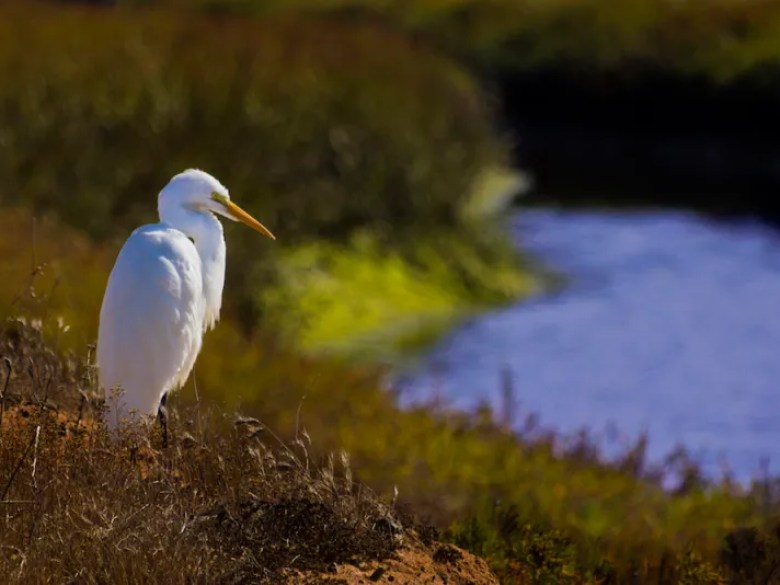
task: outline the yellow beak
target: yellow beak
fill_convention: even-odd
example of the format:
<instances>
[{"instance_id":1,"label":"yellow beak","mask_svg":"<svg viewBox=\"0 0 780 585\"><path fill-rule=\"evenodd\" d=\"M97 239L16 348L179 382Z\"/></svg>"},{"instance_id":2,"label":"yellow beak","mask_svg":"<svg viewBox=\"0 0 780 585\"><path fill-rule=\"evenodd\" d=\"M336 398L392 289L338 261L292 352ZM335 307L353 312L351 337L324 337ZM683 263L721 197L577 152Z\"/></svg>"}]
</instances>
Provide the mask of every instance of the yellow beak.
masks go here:
<instances>
[{"instance_id":1,"label":"yellow beak","mask_svg":"<svg viewBox=\"0 0 780 585\"><path fill-rule=\"evenodd\" d=\"M228 199L220 201L232 217L259 232L274 240L276 239L270 230L237 205Z\"/></svg>"}]
</instances>

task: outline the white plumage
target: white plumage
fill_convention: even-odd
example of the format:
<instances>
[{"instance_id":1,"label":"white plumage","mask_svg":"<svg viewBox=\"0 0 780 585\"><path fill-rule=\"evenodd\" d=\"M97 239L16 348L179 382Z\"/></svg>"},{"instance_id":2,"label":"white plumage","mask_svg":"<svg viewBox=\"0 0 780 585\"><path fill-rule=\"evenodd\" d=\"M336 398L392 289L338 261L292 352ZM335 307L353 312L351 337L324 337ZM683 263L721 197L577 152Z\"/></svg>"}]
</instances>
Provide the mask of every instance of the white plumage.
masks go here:
<instances>
[{"instance_id":1,"label":"white plumage","mask_svg":"<svg viewBox=\"0 0 780 585\"><path fill-rule=\"evenodd\" d=\"M224 281L226 248L222 227L215 214L241 221L273 239L271 232L231 201L227 189L212 176L202 171L189 170L173 177L157 198L160 223L140 227L134 231L121 250L108 280L100 315L97 350L99 385L106 392L108 425L114 429L121 420L134 414L155 415L167 393L183 385L189 376L201 347L203 333L214 325L219 317Z\"/></svg>"}]
</instances>

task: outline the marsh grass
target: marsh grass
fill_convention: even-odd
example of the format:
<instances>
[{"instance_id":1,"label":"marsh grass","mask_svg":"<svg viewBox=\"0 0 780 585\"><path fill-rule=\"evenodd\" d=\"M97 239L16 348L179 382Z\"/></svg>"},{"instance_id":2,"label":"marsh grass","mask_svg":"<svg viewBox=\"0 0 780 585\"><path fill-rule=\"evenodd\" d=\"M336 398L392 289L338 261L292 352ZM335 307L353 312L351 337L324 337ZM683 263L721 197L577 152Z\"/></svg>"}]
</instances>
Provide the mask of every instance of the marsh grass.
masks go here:
<instances>
[{"instance_id":1,"label":"marsh grass","mask_svg":"<svg viewBox=\"0 0 780 585\"><path fill-rule=\"evenodd\" d=\"M453 539L488 557L507 583L610 582L761 583L777 581L778 483L767 476L747 486L705 481L694 461L680 451L664 470L648 467L641 442L616 461L606 461L588 433L567 439L529 424L517 431L499 423L490 408L465 414L435 403L403 410L381 386L381 369L298 355L231 316L209 335L195 371L203 407L192 406L186 388L176 399L175 448L161 453L156 435L129 435L117 446L90 425L92 374L84 358L62 357L61 346L84 347L72 338L91 339L110 255L72 234L46 242L49 258L60 248L69 255L68 263L43 267L50 286L34 288L46 302L32 304L36 316L10 322L3 339L3 425L0 429L0 573L18 581L132 582L274 579L288 565L316 563L337 553L321 537L350 550L350 537L333 518L344 518L368 543L384 542L386 503L355 487L345 468L299 451L301 417L324 452L346 449L351 456L349 472L384 495L400 490L398 503L428 516ZM97 238L109 238L150 213L136 196L151 193L183 162L214 160L215 172L239 192L253 193L247 206L298 243L322 236L343 242L367 224L379 242L408 220L452 225L478 168L499 156L482 96L466 73L436 52L383 25L353 18L272 20L253 23L160 13L42 7L49 19L25 6L4 7L0 27L0 146L0 175L10 178L2 197L52 210ZM619 6L590 0L537 3L519 20L509 3L440 2L437 20L416 20L449 47L482 29L484 42L470 58L521 59L516 68L551 66L594 72L671 61L681 70L726 76L772 67L776 54L774 2L728 3L729 9L707 11L704 3L675 3L659 29L659 3L628 2ZM23 280L34 261L17 264L21 242L32 241L18 227L4 239L3 294ZM218 413L244 411L267 423L264 429ZM265 281L258 264L246 274L245 291ZM55 323L62 307L73 330L69 337ZM315 538L304 542L282 528L296 525ZM302 521L311 516L333 531L321 534ZM248 245L230 248L239 264L253 248ZM209 82L196 75L205 63L218 73ZM393 251L422 264L427 261L400 246ZM665 472L680 479L672 490L664 489ZM476 261L464 281L488 266ZM250 70L251 85L241 85L243 66ZM498 29L479 25L488 13ZM237 147L254 155L235 158Z\"/></svg>"},{"instance_id":2,"label":"marsh grass","mask_svg":"<svg viewBox=\"0 0 780 585\"><path fill-rule=\"evenodd\" d=\"M161 456L156 432L126 441L121 455L107 465L129 491L128 501L143 519L153 493L163 494L179 530L187 517L203 512L209 502L239 509L247 492L264 493L253 480L235 485L220 483L214 471L226 465L236 477L240 468L219 460L238 450L245 433L263 457L259 441L280 461L279 471L297 468L288 452L315 478L329 467L327 458L310 453L349 452L350 474L380 494L379 502L392 503L430 521L455 541L486 557L507 582L531 582L528 571L538 571L539 582L557 582L562 570L586 581L585 575L610 574L619 582L655 583L659 574L686 565L692 574L711 566L728 576L721 552L725 538L737 529L753 529L766 552L758 566L772 566L774 522L780 517L780 483L770 477L760 477L751 485L737 485L726 476L720 482L705 479L695 461L681 449L660 467L646 461L646 439L627 446L622 456L607 460L597 439L586 431L567 438L540 426L532 414L519 409L499 413L487 407L471 412L456 411L439 399L402 410L382 382L384 372L380 367L298 354L258 330L248 334L228 315L206 338L191 383L171 397L172 423L176 450ZM52 499L68 502L67 489L76 490L75 503L91 497L120 519L121 502L106 503L106 498L124 496L98 482L105 448L100 432L88 432L101 401L96 397L87 341L94 338L93 313L78 312L80 305L98 307L101 290L86 286L107 270L100 262L89 264L90 250L71 238L70 254L31 277L0 283L5 313L0 342L0 389L8 385L0 404L4 410L0 441L6 451L0 472L0 489L9 484L7 499L31 502L35 485L58 485ZM57 445L69 453L61 462L81 470L88 460L98 467L73 479L51 458L41 465L41 452ZM194 499L177 503L178 478L164 475L153 492L139 481L147 473L164 474L169 467L191 480L183 493ZM22 535L45 523L26 503L13 511L27 518L11 544L29 557L32 553L19 544ZM229 551L204 548L220 568L235 562ZM263 429L249 419L235 428L233 412L245 413L264 423ZM307 443L304 426L317 445L303 454L297 441ZM39 252L55 244L39 229ZM170 535L157 514L149 524ZM155 550L153 540L140 540L139 550ZM54 514L55 504L40 495L43 508ZM88 541L84 546L83 558L96 555L88 549L100 541ZM84 454L77 436L92 437ZM62 537L66 520L61 518L53 525ZM63 324L58 317L65 308L71 320ZM348 480L338 456L334 467ZM207 500L218 491L229 499ZM757 566L740 552L740 563ZM517 388L515 400L531 389ZM496 510L509 510L510 523ZM252 572L266 561L251 561ZM257 502L245 505L255 515ZM181 460L170 458L181 449Z\"/></svg>"},{"instance_id":3,"label":"marsh grass","mask_svg":"<svg viewBox=\"0 0 780 585\"><path fill-rule=\"evenodd\" d=\"M434 403L401 411L370 369L294 355L241 336L226 322L210 334L197 369L199 396L184 388L171 402L172 447L161 450L158 429L128 427L119 442L111 441L95 421L103 402L94 392L94 374L85 349L80 357L51 347L57 329L36 318L7 319L0 335L2 406L0 433L0 569L15 582L279 582L290 570L321 569L353 559L382 558L402 542L432 540L437 532L411 520L419 516L440 530L443 537L486 558L505 583L738 583L773 582L780 553L776 530L780 509L780 483L770 477L758 478L750 487L707 480L682 450L661 467L647 464L642 439L617 459L604 460L598 443L586 431L568 439L539 427L532 416L515 426L487 408L465 414ZM253 416L226 415L238 410Z\"/></svg>"},{"instance_id":4,"label":"marsh grass","mask_svg":"<svg viewBox=\"0 0 780 585\"><path fill-rule=\"evenodd\" d=\"M281 582L290 569L326 571L334 563L384 558L415 535L402 527L391 504L382 502L368 489L354 481L347 454L316 460L309 435L304 430L288 445L256 419L182 411L183 420L174 422L179 433L170 449L159 450L159 439L142 427L124 427L119 439L111 438L98 422L102 402L94 397L88 365L58 356L45 346L40 326L16 319L3 327L2 352L6 366L3 391L4 417L0 426L0 571L5 583L75 582L82 583L202 583Z\"/></svg>"}]
</instances>

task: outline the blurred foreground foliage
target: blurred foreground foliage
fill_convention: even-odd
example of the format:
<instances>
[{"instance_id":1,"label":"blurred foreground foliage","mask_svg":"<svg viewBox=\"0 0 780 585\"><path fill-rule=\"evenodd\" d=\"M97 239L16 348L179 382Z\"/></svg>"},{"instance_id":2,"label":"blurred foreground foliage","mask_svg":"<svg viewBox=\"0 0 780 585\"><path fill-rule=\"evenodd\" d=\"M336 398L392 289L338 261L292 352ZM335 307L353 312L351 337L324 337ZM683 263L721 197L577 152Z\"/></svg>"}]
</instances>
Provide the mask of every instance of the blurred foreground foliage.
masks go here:
<instances>
[{"instance_id":1,"label":"blurred foreground foliage","mask_svg":"<svg viewBox=\"0 0 780 585\"><path fill-rule=\"evenodd\" d=\"M778 485L768 478L745 488L725 480L716 484L705 482L691 461L678 453L665 468L649 466L645 459L644 442L631 446L617 461L605 462L588 434L563 438L535 425L532 417L517 431L510 431L487 407L471 414L452 411L439 402L401 410L384 386L382 368L302 355L289 351L259 331L247 336L237 322L227 317L208 335L195 371L197 395L191 382L174 397L171 407L179 416L173 430L180 441L190 433L209 450L223 440L214 429L198 436L202 423L235 412L255 417L289 444L307 435L321 452L347 451L352 472L389 502L399 489L398 503L439 526L446 537L486 557L506 583L601 583L608 582L753 583L755 575L771 575L780 551L773 531L780 512ZM26 284L12 281L31 267L31 247L18 255L19 267L0 281L6 335L43 340L18 356L13 345L3 345L3 357L12 358L13 384L42 384L33 396L49 408L67 408L55 394L76 385L90 397L95 389L84 363L97 312L80 308L99 303L103 278L112 259L100 247L49 221L36 223L36 261L47 263L41 274ZM24 211L6 213L7 229L16 224L20 233L32 222ZM131 496L142 508L147 488L133 480ZM55 357L68 348L77 352L64 370L58 366ZM51 518L30 516L30 522L61 522L54 506ZM7 446L12 460L26 445ZM82 498L81 489L71 483L71 497ZM80 466L98 455L86 453L78 462ZM14 469L0 470L0 485ZM83 542L85 559L94 540ZM63 240L71 242L67 248L55 248ZM51 252L58 260L47 262Z\"/></svg>"}]
</instances>

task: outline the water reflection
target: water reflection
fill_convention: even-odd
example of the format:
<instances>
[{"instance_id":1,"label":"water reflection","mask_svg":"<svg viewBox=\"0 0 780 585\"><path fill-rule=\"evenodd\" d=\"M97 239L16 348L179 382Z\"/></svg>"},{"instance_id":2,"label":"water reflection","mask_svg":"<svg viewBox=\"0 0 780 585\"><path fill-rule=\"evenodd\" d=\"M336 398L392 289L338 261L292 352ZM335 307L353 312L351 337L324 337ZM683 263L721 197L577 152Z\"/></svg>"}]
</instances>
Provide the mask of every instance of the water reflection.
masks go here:
<instances>
[{"instance_id":1,"label":"water reflection","mask_svg":"<svg viewBox=\"0 0 780 585\"><path fill-rule=\"evenodd\" d=\"M756 221L717 221L682 212L600 212L528 210L515 217L512 227L520 244L551 266L568 274L572 280L562 291L481 316L448 337L425 358L423 366L400 377L406 400L428 399L434 387L456 406L470 408L480 401L500 402L500 370L511 368L521 411L538 413L542 424L568 434L585 426L606 439L612 423L624 437L607 445L613 452L643 432L649 433L649 456L657 462L681 443L700 459L708 475L720 474L724 460L739 479L756 476L765 457L780 458L780 234ZM770 461L769 470L777 474L780 465Z\"/></svg>"}]
</instances>

